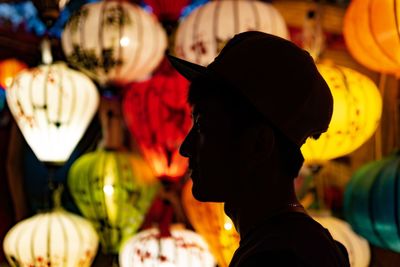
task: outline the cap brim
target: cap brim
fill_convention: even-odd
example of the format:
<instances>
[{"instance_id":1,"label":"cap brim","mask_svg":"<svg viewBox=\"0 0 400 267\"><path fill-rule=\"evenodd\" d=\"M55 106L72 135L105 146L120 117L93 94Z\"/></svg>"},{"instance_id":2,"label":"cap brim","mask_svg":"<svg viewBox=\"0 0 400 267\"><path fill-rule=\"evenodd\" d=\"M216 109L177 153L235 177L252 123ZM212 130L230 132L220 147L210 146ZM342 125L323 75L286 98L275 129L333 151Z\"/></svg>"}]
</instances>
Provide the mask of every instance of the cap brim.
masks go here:
<instances>
[{"instance_id":1,"label":"cap brim","mask_svg":"<svg viewBox=\"0 0 400 267\"><path fill-rule=\"evenodd\" d=\"M190 62L176 57L168 54L167 57L170 62L175 69L182 75L187 79L190 81L192 81L196 78L203 76L205 76L206 72L206 67L196 64Z\"/></svg>"}]
</instances>

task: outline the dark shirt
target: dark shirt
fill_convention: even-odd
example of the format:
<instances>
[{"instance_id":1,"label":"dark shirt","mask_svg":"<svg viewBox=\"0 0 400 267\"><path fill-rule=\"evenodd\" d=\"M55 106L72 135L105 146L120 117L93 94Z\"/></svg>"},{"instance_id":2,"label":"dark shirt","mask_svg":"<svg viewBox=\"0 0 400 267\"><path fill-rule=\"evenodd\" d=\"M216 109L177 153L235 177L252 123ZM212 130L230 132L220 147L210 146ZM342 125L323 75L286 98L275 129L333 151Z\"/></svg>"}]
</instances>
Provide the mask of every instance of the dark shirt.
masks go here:
<instances>
[{"instance_id":1,"label":"dark shirt","mask_svg":"<svg viewBox=\"0 0 400 267\"><path fill-rule=\"evenodd\" d=\"M229 267L333 267L350 267L348 255L344 246L340 243L333 239L328 230L326 229L308 215L301 212L285 212L276 215L256 226L241 240L240 245L234 255Z\"/></svg>"}]
</instances>

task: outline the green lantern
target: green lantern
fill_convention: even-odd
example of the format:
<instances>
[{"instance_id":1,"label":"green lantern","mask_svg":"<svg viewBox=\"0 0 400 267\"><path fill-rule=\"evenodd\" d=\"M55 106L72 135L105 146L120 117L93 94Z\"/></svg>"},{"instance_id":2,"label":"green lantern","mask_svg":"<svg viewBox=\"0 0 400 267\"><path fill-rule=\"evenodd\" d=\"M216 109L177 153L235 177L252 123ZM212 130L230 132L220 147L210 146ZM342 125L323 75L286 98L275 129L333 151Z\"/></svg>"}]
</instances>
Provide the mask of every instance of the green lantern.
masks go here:
<instances>
[{"instance_id":1,"label":"green lantern","mask_svg":"<svg viewBox=\"0 0 400 267\"><path fill-rule=\"evenodd\" d=\"M68 184L72 195L77 205L84 216L91 220L99 234L103 252L106 253L118 253L120 244L127 238L131 237L138 230L141 225L154 197L158 187L156 180L150 168L140 157L126 153L100 150L99 151L88 153L79 158L72 166L69 173Z\"/></svg>"},{"instance_id":2,"label":"green lantern","mask_svg":"<svg viewBox=\"0 0 400 267\"><path fill-rule=\"evenodd\" d=\"M396 153L381 160L366 164L357 171L355 173L346 187L345 196L345 213L346 219L357 233L364 237L371 243L377 246L395 251L400 253L400 237L398 233L400 217L400 196L399 191L400 187L400 174L399 170L400 164L400 154Z\"/></svg>"}]
</instances>

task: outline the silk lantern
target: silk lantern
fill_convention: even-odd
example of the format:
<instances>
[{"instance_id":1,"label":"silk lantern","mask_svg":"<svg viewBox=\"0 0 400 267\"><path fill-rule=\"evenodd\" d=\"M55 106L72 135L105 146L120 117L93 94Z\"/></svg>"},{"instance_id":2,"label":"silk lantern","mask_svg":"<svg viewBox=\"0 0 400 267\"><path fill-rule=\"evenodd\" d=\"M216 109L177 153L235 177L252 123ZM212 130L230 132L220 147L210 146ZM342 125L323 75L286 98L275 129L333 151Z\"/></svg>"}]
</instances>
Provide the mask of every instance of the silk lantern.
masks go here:
<instances>
[{"instance_id":1,"label":"silk lantern","mask_svg":"<svg viewBox=\"0 0 400 267\"><path fill-rule=\"evenodd\" d=\"M141 225L158 187L154 182L155 180L152 171L140 157L121 152L99 150L84 155L77 159L71 167L68 176L68 186L75 201L82 214L93 223L99 235L103 253L118 253L121 242L135 234Z\"/></svg>"},{"instance_id":2,"label":"silk lantern","mask_svg":"<svg viewBox=\"0 0 400 267\"><path fill-rule=\"evenodd\" d=\"M163 0L144 0L144 4L145 3L150 6L153 12L161 21L165 20L172 21L177 21L181 15L181 13L184 7L188 5L190 1L188 0L177 0L173 1Z\"/></svg>"},{"instance_id":3,"label":"silk lantern","mask_svg":"<svg viewBox=\"0 0 400 267\"><path fill-rule=\"evenodd\" d=\"M346 219L355 231L376 246L391 250L396 252L400 252L400 238L398 234L399 225L398 210L398 204L400 200L398 192L399 188L399 173L400 159L399 152L377 161L371 162L363 166L354 173L350 181L346 187L344 202L344 212Z\"/></svg>"},{"instance_id":4,"label":"silk lantern","mask_svg":"<svg viewBox=\"0 0 400 267\"><path fill-rule=\"evenodd\" d=\"M334 102L332 119L327 132L323 133L317 141L309 137L301 149L306 162L318 163L349 154L358 148L372 136L379 124L382 110L382 99L378 89L372 80L365 76L351 69L345 67L328 64L317 64L318 70L326 81L331 91Z\"/></svg>"},{"instance_id":5,"label":"silk lantern","mask_svg":"<svg viewBox=\"0 0 400 267\"><path fill-rule=\"evenodd\" d=\"M97 110L99 103L99 97L96 87L90 79L81 73L69 68L63 63L54 63L56 64L43 65L27 70L22 71L15 79L12 85L6 92L7 102L11 112L27 142L39 160L43 162L60 163L64 163L69 157L83 135Z\"/></svg>"},{"instance_id":6,"label":"silk lantern","mask_svg":"<svg viewBox=\"0 0 400 267\"><path fill-rule=\"evenodd\" d=\"M192 124L190 113L190 108L187 103L188 81L173 68L167 60L164 60L161 66L152 78L144 82L131 84L123 98L123 115L131 134L139 146L143 154L152 167L158 177L166 180L175 181L182 177L185 173L187 168L187 159L180 156L178 150L180 145L189 131Z\"/></svg>"},{"instance_id":7,"label":"silk lantern","mask_svg":"<svg viewBox=\"0 0 400 267\"><path fill-rule=\"evenodd\" d=\"M400 74L400 56L398 52L400 48L398 29L398 18L400 14L400 3L396 0L392 1L370 0L353 0L347 9L344 19L343 33L348 50L359 63L368 68L375 71L394 74Z\"/></svg>"},{"instance_id":8,"label":"silk lantern","mask_svg":"<svg viewBox=\"0 0 400 267\"><path fill-rule=\"evenodd\" d=\"M234 227L233 223L230 219L224 212L224 208L223 203L209 203L197 201L193 196L191 191L192 187L192 182L190 179L184 186L182 192L182 203L187 216L194 229L206 240L210 248L210 250L213 254L220 267L227 267L232 259L234 253L239 246L239 240L240 238Z\"/></svg>"},{"instance_id":9,"label":"silk lantern","mask_svg":"<svg viewBox=\"0 0 400 267\"><path fill-rule=\"evenodd\" d=\"M215 263L206 243L199 235L192 231L172 226L170 237L161 237L158 229L154 228L148 229L140 232L125 243L122 248L119 257L119 262L121 267L142 267L146 266L173 267L214 267Z\"/></svg>"},{"instance_id":10,"label":"silk lantern","mask_svg":"<svg viewBox=\"0 0 400 267\"><path fill-rule=\"evenodd\" d=\"M3 244L4 251L7 259L12 267L51 266L57 266L74 267L79 266L86 267L90 266L97 252L98 244L98 237L96 232L90 222L83 218L60 208L58 208L50 212L41 213L17 223L6 235Z\"/></svg>"},{"instance_id":11,"label":"silk lantern","mask_svg":"<svg viewBox=\"0 0 400 267\"><path fill-rule=\"evenodd\" d=\"M178 27L176 34L174 50L177 56L192 62L202 65L207 65L217 56L228 40L232 38L235 34L246 31L255 30L270 33L284 38L288 38L288 31L284 20L279 12L270 4L259 1L244 1L226 0L224 1L215 1L209 2L195 10L182 21Z\"/></svg>"},{"instance_id":12,"label":"silk lantern","mask_svg":"<svg viewBox=\"0 0 400 267\"><path fill-rule=\"evenodd\" d=\"M350 225L344 221L334 217L330 216L318 215L312 217L325 228L329 230L333 238L343 244L348 252L350 264L351 267L368 267L370 262L371 256L369 245L365 239L358 235L352 230Z\"/></svg>"},{"instance_id":13,"label":"silk lantern","mask_svg":"<svg viewBox=\"0 0 400 267\"><path fill-rule=\"evenodd\" d=\"M0 87L6 89L11 86L13 80L16 75L22 70L27 68L26 64L16 59L7 59L0 62Z\"/></svg>"},{"instance_id":14,"label":"silk lantern","mask_svg":"<svg viewBox=\"0 0 400 267\"><path fill-rule=\"evenodd\" d=\"M162 27L155 18L138 6L124 1L103 1L84 5L70 18L62 35L62 47L68 61L74 66L78 68L103 85L108 83L125 84L132 81L146 78L159 64L164 54L167 44L166 34Z\"/></svg>"}]
</instances>

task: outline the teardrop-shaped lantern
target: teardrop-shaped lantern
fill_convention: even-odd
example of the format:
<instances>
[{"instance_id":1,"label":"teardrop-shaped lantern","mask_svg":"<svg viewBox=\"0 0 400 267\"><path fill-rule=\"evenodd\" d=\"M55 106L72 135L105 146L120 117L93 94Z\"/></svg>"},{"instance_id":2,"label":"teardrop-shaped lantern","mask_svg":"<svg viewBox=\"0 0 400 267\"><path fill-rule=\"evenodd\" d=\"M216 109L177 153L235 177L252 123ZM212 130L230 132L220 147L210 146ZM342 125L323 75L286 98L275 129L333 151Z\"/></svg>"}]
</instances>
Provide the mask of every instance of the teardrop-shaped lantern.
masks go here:
<instances>
[{"instance_id":1,"label":"teardrop-shaped lantern","mask_svg":"<svg viewBox=\"0 0 400 267\"><path fill-rule=\"evenodd\" d=\"M63 62L49 65L43 65L27 70L22 71L15 79L11 87L6 91L7 97L7 102L13 116L27 142L39 160L43 162L62 163L67 160L83 135L97 110L99 103L99 95L95 86L91 80L83 74L67 67Z\"/></svg>"},{"instance_id":2,"label":"teardrop-shaped lantern","mask_svg":"<svg viewBox=\"0 0 400 267\"><path fill-rule=\"evenodd\" d=\"M349 224L344 221L334 217L330 216L316 215L311 216L324 227L329 230L333 238L343 244L348 252L350 264L351 267L368 267L370 262L371 256L369 245L367 241L363 238L355 233L351 228Z\"/></svg>"},{"instance_id":3,"label":"teardrop-shaped lantern","mask_svg":"<svg viewBox=\"0 0 400 267\"><path fill-rule=\"evenodd\" d=\"M157 176L173 181L182 177L187 169L187 159L179 155L178 149L192 125L190 114L190 108L187 103L188 81L182 76L165 60L159 69L151 79L140 83L134 83L130 85L123 99L123 114L128 127L132 135L138 144L143 154L152 167Z\"/></svg>"},{"instance_id":4,"label":"teardrop-shaped lantern","mask_svg":"<svg viewBox=\"0 0 400 267\"><path fill-rule=\"evenodd\" d=\"M288 31L284 20L279 12L270 4L259 1L246 1L226 0L224 1L215 1L209 2L195 10L181 22L177 29L175 41L175 52L177 56L201 65L207 65L217 56L228 40L238 33L253 30L260 31L276 35L284 38L288 38Z\"/></svg>"},{"instance_id":5,"label":"teardrop-shaped lantern","mask_svg":"<svg viewBox=\"0 0 400 267\"><path fill-rule=\"evenodd\" d=\"M207 245L201 236L192 231L172 226L170 231L172 236L166 237L161 237L158 229L154 228L142 231L137 234L126 242L122 248L119 257L119 262L121 267L143 267L147 266L170 267L215 267L214 259L208 249Z\"/></svg>"},{"instance_id":6,"label":"teardrop-shaped lantern","mask_svg":"<svg viewBox=\"0 0 400 267\"><path fill-rule=\"evenodd\" d=\"M372 70L380 72L396 74L400 74L400 54L397 52L400 50L399 31L400 2L396 0L392 1L372 0L352 0L349 6L346 10L344 21L343 33L346 43L348 49L354 58L362 65Z\"/></svg>"},{"instance_id":7,"label":"teardrop-shaped lantern","mask_svg":"<svg viewBox=\"0 0 400 267\"><path fill-rule=\"evenodd\" d=\"M144 79L157 67L164 55L167 44L166 34L162 27L157 21L155 17L146 12L140 7L127 1L102 1L85 5L72 15L62 35L62 44L63 50L69 62L102 84L111 83L124 84L136 80Z\"/></svg>"},{"instance_id":8,"label":"teardrop-shaped lantern","mask_svg":"<svg viewBox=\"0 0 400 267\"><path fill-rule=\"evenodd\" d=\"M224 212L224 208L223 203L209 203L197 201L193 196L191 191L192 187L192 182L190 179L183 188L182 195L182 201L185 212L190 222L194 228L207 242L210 248L210 250L213 254L220 267L227 267L232 259L234 253L239 246L239 235L236 231L232 222L228 216Z\"/></svg>"},{"instance_id":9,"label":"teardrop-shaped lantern","mask_svg":"<svg viewBox=\"0 0 400 267\"><path fill-rule=\"evenodd\" d=\"M153 174L151 170L146 163L137 156L121 152L104 151L100 150L99 151L88 153L78 158L71 168L68 177L68 185L72 195L78 207L84 216L92 222L99 234L103 252L106 253L118 253L119 247L123 240L132 236L139 228L144 220L144 216L151 204L157 188Z\"/></svg>"},{"instance_id":10,"label":"teardrop-shaped lantern","mask_svg":"<svg viewBox=\"0 0 400 267\"><path fill-rule=\"evenodd\" d=\"M353 174L350 181L346 187L344 203L344 208L346 219L355 231L376 246L395 251L400 253L400 237L398 233L399 225L399 207L398 203L400 203L399 184L400 174L399 170L400 166L400 159L399 152L378 161L371 162L363 166Z\"/></svg>"},{"instance_id":11,"label":"teardrop-shaped lantern","mask_svg":"<svg viewBox=\"0 0 400 267\"><path fill-rule=\"evenodd\" d=\"M378 89L372 80L365 76L351 69L344 67L326 64L318 64L317 66L319 71L326 81L331 91L333 97L334 103L332 119L327 132L323 133L317 141L310 137L302 147L302 152L307 162L319 162L328 160L346 155L352 152L358 148L372 136L379 124L382 110L382 99Z\"/></svg>"},{"instance_id":12,"label":"teardrop-shaped lantern","mask_svg":"<svg viewBox=\"0 0 400 267\"><path fill-rule=\"evenodd\" d=\"M90 266L97 252L98 244L99 239L95 230L88 220L59 208L51 212L41 213L18 223L8 232L4 239L3 246L6 257L11 266L27 267L34 266L57 266L74 267L79 266L86 267Z\"/></svg>"},{"instance_id":13,"label":"teardrop-shaped lantern","mask_svg":"<svg viewBox=\"0 0 400 267\"><path fill-rule=\"evenodd\" d=\"M21 61L20 61L16 59L7 59L0 62L0 87L6 89L11 86L12 83L15 76L22 70L27 68L27 65Z\"/></svg>"}]
</instances>

